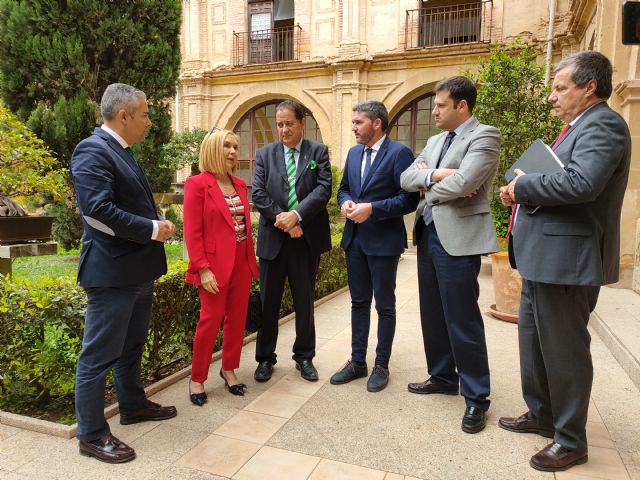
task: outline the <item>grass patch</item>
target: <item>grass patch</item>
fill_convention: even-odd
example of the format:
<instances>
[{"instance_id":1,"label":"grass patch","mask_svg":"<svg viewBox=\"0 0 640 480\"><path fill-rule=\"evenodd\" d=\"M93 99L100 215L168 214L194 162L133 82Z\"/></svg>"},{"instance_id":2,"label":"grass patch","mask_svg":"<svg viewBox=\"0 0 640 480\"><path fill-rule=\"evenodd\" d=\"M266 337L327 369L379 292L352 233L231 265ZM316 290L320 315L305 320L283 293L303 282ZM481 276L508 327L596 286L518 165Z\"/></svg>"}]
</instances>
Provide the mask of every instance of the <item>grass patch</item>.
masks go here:
<instances>
[{"instance_id":1,"label":"grass patch","mask_svg":"<svg viewBox=\"0 0 640 480\"><path fill-rule=\"evenodd\" d=\"M44 277L57 278L76 277L80 253L80 249L73 249L69 250L59 249L59 254L34 257L23 257L15 259L12 266L14 279L36 281ZM169 244L165 243L165 250L168 262L175 260L182 259L183 242Z\"/></svg>"}]
</instances>

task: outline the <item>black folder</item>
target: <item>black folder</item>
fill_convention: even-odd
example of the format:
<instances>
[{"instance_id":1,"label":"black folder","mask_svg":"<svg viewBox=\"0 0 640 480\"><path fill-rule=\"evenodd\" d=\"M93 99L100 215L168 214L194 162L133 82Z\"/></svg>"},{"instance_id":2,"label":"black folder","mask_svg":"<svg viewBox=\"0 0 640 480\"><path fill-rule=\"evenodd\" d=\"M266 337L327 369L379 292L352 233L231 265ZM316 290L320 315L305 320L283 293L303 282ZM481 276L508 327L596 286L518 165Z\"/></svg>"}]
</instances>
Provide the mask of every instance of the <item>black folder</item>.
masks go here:
<instances>
[{"instance_id":1,"label":"black folder","mask_svg":"<svg viewBox=\"0 0 640 480\"><path fill-rule=\"evenodd\" d=\"M533 143L508 170L504 175L505 181L510 182L516 177L514 170L519 169L527 173L531 173L552 174L560 171L564 169L564 165L555 154L548 145L541 140L537 139Z\"/></svg>"}]
</instances>

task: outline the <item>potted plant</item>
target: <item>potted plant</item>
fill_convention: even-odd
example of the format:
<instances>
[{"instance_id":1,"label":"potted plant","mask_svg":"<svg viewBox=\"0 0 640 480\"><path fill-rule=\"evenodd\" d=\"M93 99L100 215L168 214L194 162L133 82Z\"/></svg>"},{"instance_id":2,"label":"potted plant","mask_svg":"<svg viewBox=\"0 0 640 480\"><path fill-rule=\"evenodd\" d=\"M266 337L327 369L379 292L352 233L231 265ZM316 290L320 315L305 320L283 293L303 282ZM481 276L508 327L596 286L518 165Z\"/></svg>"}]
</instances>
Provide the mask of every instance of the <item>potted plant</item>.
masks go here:
<instances>
[{"instance_id":1,"label":"potted plant","mask_svg":"<svg viewBox=\"0 0 640 480\"><path fill-rule=\"evenodd\" d=\"M496 304L491 306L490 311L494 316L511 321L517 321L521 282L518 272L512 270L509 264L506 249L506 240L510 214L499 199L499 187L505 184L504 174L534 140L540 138L548 144L561 130L561 121L553 115L548 100L548 87L544 84L545 68L536 62L541 56L541 51L517 41L510 45L493 47L488 57L479 61L473 71L465 71L465 75L474 80L478 87L478 98L473 112L480 122L495 126L502 133L499 164L490 195L490 204L496 231L505 250L491 255Z\"/></svg>"},{"instance_id":2,"label":"potted plant","mask_svg":"<svg viewBox=\"0 0 640 480\"><path fill-rule=\"evenodd\" d=\"M13 199L17 197L25 197L45 194L55 198L60 197L69 190L66 180L67 169L57 169L57 161L41 140L39 139L0 102L0 244L17 243L33 240L46 241L51 238L51 230L52 218L48 217L28 216L26 211Z\"/></svg>"}]
</instances>

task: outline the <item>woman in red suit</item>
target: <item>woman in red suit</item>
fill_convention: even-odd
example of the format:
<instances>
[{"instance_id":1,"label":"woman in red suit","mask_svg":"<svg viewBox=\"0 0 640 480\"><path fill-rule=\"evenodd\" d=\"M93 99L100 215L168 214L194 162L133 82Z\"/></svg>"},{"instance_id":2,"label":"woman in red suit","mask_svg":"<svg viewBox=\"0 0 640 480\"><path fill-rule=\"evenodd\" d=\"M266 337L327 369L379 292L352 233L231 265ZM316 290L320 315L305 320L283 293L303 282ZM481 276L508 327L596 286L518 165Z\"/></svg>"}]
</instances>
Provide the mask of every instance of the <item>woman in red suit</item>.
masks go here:
<instances>
[{"instance_id":1,"label":"woman in red suit","mask_svg":"<svg viewBox=\"0 0 640 480\"><path fill-rule=\"evenodd\" d=\"M217 334L224 316L221 376L230 392L236 395L244 395L245 385L239 382L234 371L239 365L252 276L257 277L257 267L251 233L250 213L246 182L233 174L236 170L239 141L235 134L226 130L215 129L205 137L200 148L199 169L201 173L187 179L184 190L184 237L190 260L185 281L198 286L201 304L200 318L196 328L193 350L192 371L189 388L190 400L201 407L208 399L203 385L207 378Z\"/></svg>"}]
</instances>

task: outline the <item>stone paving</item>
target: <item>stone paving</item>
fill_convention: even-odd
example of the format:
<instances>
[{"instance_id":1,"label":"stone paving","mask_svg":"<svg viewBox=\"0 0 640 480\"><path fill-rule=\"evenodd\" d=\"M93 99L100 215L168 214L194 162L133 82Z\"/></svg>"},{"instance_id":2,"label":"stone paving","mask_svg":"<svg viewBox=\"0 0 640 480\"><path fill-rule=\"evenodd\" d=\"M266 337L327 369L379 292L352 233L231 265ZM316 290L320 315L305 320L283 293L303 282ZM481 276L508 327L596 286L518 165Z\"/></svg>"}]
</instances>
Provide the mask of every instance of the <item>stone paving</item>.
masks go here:
<instances>
[{"instance_id":1,"label":"stone paving","mask_svg":"<svg viewBox=\"0 0 640 480\"><path fill-rule=\"evenodd\" d=\"M155 402L177 405L179 416L169 421L120 426L116 416L110 420L114 434L137 450L138 458L127 464L109 465L78 455L76 439L67 440L0 425L0 478L4 480L48 479L178 479L299 480L524 479L640 479L640 392L597 335L592 331L595 378L588 425L589 463L558 474L537 472L528 466L529 458L549 441L541 436L511 433L496 427L499 416L518 415L526 410L520 394L516 326L484 316L492 377L492 401L487 428L476 436L463 433L459 427L465 404L462 397L409 394L406 383L425 380L427 374L419 324L415 254L405 254L400 264L397 283L398 324L391 363L389 387L379 393L366 392L366 378L341 386L330 385L328 379L350 356L350 299L347 291L316 308L317 355L314 361L322 379L314 384L301 379L290 357L294 336L293 321L281 326L278 346L279 360L272 379L264 384L253 382L254 343L245 346L238 375L250 388L245 398L229 395L218 376L219 361L212 363L207 389L210 401L202 408L191 405L187 395L187 378L151 397ZM484 312L494 302L490 274L482 269L480 306ZM375 345L375 325L371 329L369 360L373 360Z\"/></svg>"}]
</instances>

